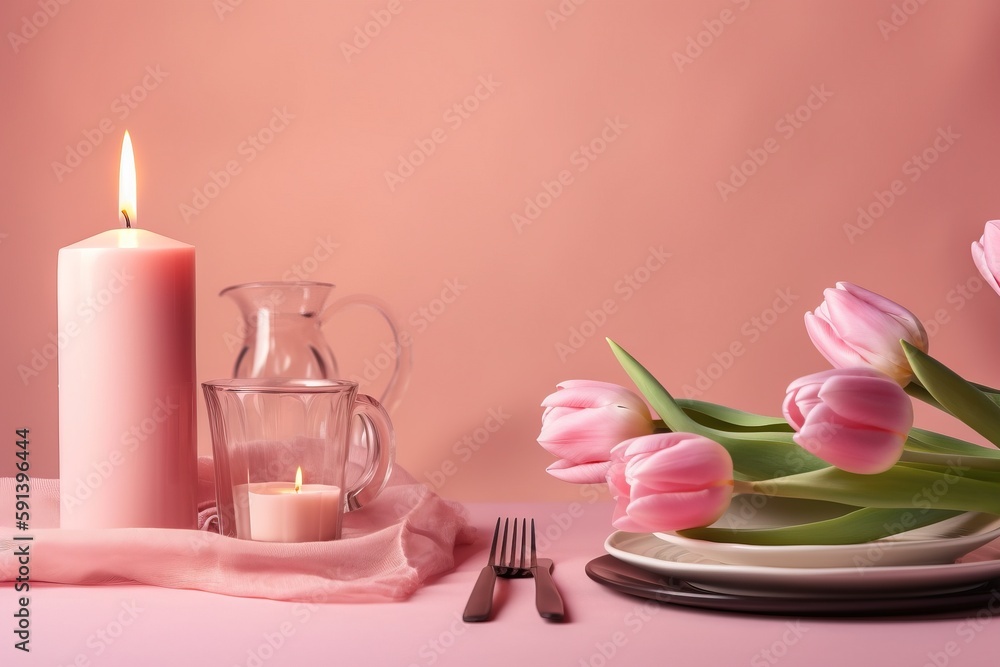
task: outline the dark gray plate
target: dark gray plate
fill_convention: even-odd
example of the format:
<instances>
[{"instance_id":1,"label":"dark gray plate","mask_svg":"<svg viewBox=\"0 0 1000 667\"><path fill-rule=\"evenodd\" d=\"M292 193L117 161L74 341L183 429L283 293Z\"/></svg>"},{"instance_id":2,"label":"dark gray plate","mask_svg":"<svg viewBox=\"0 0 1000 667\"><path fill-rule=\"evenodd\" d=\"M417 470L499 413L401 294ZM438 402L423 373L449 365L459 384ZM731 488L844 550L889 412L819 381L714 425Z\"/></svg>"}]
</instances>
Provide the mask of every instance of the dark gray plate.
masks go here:
<instances>
[{"instance_id":1,"label":"dark gray plate","mask_svg":"<svg viewBox=\"0 0 1000 667\"><path fill-rule=\"evenodd\" d=\"M847 598L799 597L777 594L772 596L742 595L704 590L677 578L664 576L639 568L605 554L589 562L585 569L589 577L599 583L620 592L665 603L708 609L750 613L819 616L874 616L928 614L941 614L983 606L1000 597L1000 580L988 581L963 590L913 597L860 596Z\"/></svg>"}]
</instances>

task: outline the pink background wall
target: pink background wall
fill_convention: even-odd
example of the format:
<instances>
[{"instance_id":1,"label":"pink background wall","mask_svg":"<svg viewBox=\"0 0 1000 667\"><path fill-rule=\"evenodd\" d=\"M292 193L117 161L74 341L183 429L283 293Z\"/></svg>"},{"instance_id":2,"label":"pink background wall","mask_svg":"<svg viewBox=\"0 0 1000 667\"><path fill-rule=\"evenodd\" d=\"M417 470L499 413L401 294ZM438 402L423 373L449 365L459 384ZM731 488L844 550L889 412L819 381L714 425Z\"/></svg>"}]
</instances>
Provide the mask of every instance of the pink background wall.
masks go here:
<instances>
[{"instance_id":1,"label":"pink background wall","mask_svg":"<svg viewBox=\"0 0 1000 667\"><path fill-rule=\"evenodd\" d=\"M802 3L794 0L685 2L382 0L371 2L73 2L9 0L0 5L3 215L0 221L0 280L3 296L2 434L29 426L35 475L57 475L56 369L53 361L23 380L19 373L56 333L56 256L58 248L116 225L117 171L122 132L130 129L138 158L140 225L197 246L199 380L229 375L239 313L216 295L226 285L299 273L338 284L339 294L373 293L389 303L413 339L414 371L409 394L396 415L401 463L445 495L461 499L576 497L579 491L543 473L551 458L536 445L541 400L560 379L581 377L626 382L602 338L619 340L680 395L687 384L704 390L702 398L775 413L790 379L826 366L803 332L802 316L836 280L851 280L898 300L928 321L935 355L977 379L999 381L1000 299L980 283L967 250L987 219L998 217L1000 5L989 0L957 3L879 2ZM377 325L358 313L330 325L345 373L356 374L379 353ZM386 180L404 156L433 142L433 152L403 178ZM229 162L236 172L222 189L209 184ZM211 451L202 401L200 449ZM921 411L923 424L951 428L938 417ZM874 219L858 227L859 207ZM248 137L272 140L254 148Z\"/></svg>"}]
</instances>

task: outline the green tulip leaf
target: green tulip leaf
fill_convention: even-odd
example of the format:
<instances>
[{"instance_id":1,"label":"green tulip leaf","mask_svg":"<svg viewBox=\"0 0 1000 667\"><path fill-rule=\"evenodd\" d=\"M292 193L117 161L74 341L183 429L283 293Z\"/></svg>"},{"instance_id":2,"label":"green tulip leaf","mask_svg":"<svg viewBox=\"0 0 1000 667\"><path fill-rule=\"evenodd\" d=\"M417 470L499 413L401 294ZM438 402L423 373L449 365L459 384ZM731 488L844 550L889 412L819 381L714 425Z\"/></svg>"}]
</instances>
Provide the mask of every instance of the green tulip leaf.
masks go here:
<instances>
[{"instance_id":1,"label":"green tulip leaf","mask_svg":"<svg viewBox=\"0 0 1000 667\"><path fill-rule=\"evenodd\" d=\"M993 388L989 386L976 383L970 383L985 394L996 396L1000 395L1000 389Z\"/></svg>"},{"instance_id":2,"label":"green tulip leaf","mask_svg":"<svg viewBox=\"0 0 1000 667\"><path fill-rule=\"evenodd\" d=\"M724 437L718 435L702 434L724 445L733 460L734 470L743 474L742 478L750 481L767 480L828 468L829 464L816 457L794 443L750 441Z\"/></svg>"},{"instance_id":3,"label":"green tulip leaf","mask_svg":"<svg viewBox=\"0 0 1000 667\"><path fill-rule=\"evenodd\" d=\"M761 529L740 529L708 527L677 531L684 537L715 542L723 542L767 546L861 544L936 523L962 513L954 510L917 510L910 508L864 508L830 519L798 525Z\"/></svg>"},{"instance_id":4,"label":"green tulip leaf","mask_svg":"<svg viewBox=\"0 0 1000 667\"><path fill-rule=\"evenodd\" d=\"M980 457L995 459L1000 459L1000 449L996 449L979 445L935 432L913 427L909 433L906 446L909 450L943 454L953 454L961 456Z\"/></svg>"},{"instance_id":5,"label":"green tulip leaf","mask_svg":"<svg viewBox=\"0 0 1000 667\"><path fill-rule=\"evenodd\" d=\"M671 430L678 432L684 431L697 433L697 424L688 416L656 378L626 351L610 339L606 339L620 364L646 399Z\"/></svg>"},{"instance_id":6,"label":"green tulip leaf","mask_svg":"<svg viewBox=\"0 0 1000 667\"><path fill-rule=\"evenodd\" d=\"M744 431L793 432L791 426L782 418L755 414L708 402L690 399L676 399L676 403L693 419L705 425L722 430Z\"/></svg>"},{"instance_id":7,"label":"green tulip leaf","mask_svg":"<svg viewBox=\"0 0 1000 667\"><path fill-rule=\"evenodd\" d=\"M672 431L694 433L716 441L725 447L732 458L735 470L742 479L753 480L762 480L821 469L830 465L795 444L789 432L761 432L733 433L703 425L691 418L655 377L626 351L611 339L607 340L620 364L653 408Z\"/></svg>"},{"instance_id":8,"label":"green tulip leaf","mask_svg":"<svg viewBox=\"0 0 1000 667\"><path fill-rule=\"evenodd\" d=\"M913 371L920 383L942 407L996 445L1000 445L1000 406L981 391L943 364L907 342L901 340L901 344Z\"/></svg>"}]
</instances>

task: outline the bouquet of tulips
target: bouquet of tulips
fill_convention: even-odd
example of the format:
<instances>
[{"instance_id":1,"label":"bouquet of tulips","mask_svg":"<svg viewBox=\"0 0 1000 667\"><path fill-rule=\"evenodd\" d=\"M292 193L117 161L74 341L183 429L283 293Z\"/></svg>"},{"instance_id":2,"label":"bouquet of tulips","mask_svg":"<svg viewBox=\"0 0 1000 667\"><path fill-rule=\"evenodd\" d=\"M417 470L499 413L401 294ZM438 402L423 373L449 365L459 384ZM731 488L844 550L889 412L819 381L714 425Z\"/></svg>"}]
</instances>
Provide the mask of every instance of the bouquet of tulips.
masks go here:
<instances>
[{"instance_id":1,"label":"bouquet of tulips","mask_svg":"<svg viewBox=\"0 0 1000 667\"><path fill-rule=\"evenodd\" d=\"M929 355L927 333L916 316L893 301L850 283L826 290L824 303L804 317L809 338L834 368L797 379L788 386L780 418L754 414L707 402L675 398L629 353L609 339L613 353L660 419L654 419L644 400L626 388L605 382L568 380L545 399L539 443L559 459L547 469L555 478L574 483L607 483L616 502L612 523L618 529L637 532L681 531L686 536L716 541L769 545L861 543L935 523L969 510L1000 515L1000 450L914 427L911 398L922 400L958 418L995 446L1000 446L1000 390L969 382ZM842 503L849 510L835 518L798 525L764 529L709 527L727 511L734 493ZM1000 295L1000 221L989 221L981 240L972 244L973 260L987 283Z\"/></svg>"}]
</instances>

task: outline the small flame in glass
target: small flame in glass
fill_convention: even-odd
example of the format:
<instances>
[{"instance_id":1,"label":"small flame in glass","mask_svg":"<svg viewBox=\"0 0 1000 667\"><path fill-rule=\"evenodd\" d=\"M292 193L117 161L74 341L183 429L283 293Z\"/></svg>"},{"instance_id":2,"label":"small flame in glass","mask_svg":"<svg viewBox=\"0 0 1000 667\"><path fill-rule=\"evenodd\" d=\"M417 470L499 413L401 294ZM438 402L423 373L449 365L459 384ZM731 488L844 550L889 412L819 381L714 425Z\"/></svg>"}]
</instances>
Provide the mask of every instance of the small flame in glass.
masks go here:
<instances>
[{"instance_id":1,"label":"small flame in glass","mask_svg":"<svg viewBox=\"0 0 1000 667\"><path fill-rule=\"evenodd\" d=\"M295 489L295 493L299 493L301 491L302 483L302 471L301 467L298 467L297 470L294 489Z\"/></svg>"}]
</instances>

